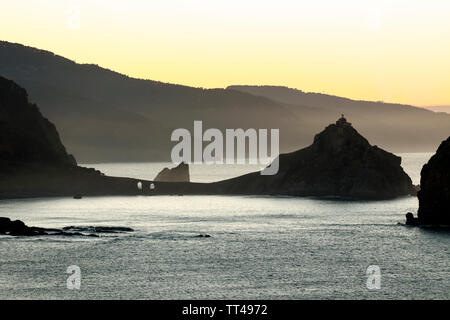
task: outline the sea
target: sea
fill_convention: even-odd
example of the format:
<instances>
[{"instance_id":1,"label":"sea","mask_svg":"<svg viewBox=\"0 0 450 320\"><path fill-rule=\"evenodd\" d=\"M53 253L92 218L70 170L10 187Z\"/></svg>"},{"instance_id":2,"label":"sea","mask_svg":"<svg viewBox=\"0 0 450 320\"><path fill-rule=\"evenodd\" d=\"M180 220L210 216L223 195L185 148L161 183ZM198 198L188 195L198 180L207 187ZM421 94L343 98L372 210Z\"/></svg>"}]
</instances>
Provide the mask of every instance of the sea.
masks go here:
<instances>
[{"instance_id":1,"label":"sea","mask_svg":"<svg viewBox=\"0 0 450 320\"><path fill-rule=\"evenodd\" d=\"M88 233L95 227L129 227L134 232L98 233L99 237L79 236L0 237L0 299L450 299L450 234L449 230L415 228L402 225L407 212L418 212L418 198L409 196L386 201L345 201L334 199L256 196L134 196L130 197L87 197L80 200L69 198L44 198L0 201L0 216L23 220L28 225L50 228L76 226ZM96 168L109 175L152 180L161 169L173 166L168 163L114 163L110 164L86 164L82 166ZM213 182L260 169L251 165L193 165L190 172L192 182ZM417 185L420 180L420 170L433 154L427 153L401 154L403 167Z\"/></svg>"}]
</instances>

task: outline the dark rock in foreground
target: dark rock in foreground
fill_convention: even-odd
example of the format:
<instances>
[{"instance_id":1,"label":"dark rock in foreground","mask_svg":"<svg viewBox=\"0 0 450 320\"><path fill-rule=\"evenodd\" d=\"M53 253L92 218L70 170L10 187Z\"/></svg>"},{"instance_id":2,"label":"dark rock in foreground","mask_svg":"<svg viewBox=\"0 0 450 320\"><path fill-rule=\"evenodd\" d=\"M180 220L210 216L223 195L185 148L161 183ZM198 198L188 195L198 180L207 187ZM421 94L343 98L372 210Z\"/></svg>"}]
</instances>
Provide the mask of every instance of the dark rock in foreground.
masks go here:
<instances>
[{"instance_id":1,"label":"dark rock in foreground","mask_svg":"<svg viewBox=\"0 0 450 320\"><path fill-rule=\"evenodd\" d=\"M421 172L421 189L418 194L419 203L418 218L419 225L450 225L450 136L446 141L442 142L435 155L433 155L427 164L425 164Z\"/></svg>"},{"instance_id":2,"label":"dark rock in foreground","mask_svg":"<svg viewBox=\"0 0 450 320\"><path fill-rule=\"evenodd\" d=\"M70 233L57 229L49 229L34 227L30 227L25 225L22 221L18 220L12 221L8 218L0 217L0 235L21 236L39 236L52 235L75 236L97 236L95 235L87 235L79 233Z\"/></svg>"},{"instance_id":3,"label":"dark rock in foreground","mask_svg":"<svg viewBox=\"0 0 450 320\"><path fill-rule=\"evenodd\" d=\"M21 236L77 236L98 237L98 233L116 233L131 232L135 230L125 227L85 227L81 226L77 227L69 226L71 227L65 227L62 229L48 229L44 228L32 227L27 226L24 222L17 220L13 221L8 218L4 217L0 217L0 235ZM82 233L84 232L90 232L88 233Z\"/></svg>"},{"instance_id":4,"label":"dark rock in foreground","mask_svg":"<svg viewBox=\"0 0 450 320\"><path fill-rule=\"evenodd\" d=\"M40 228L30 227L26 226L22 221L18 220L12 221L8 218L0 217L0 235L23 236L30 236L45 235L47 234L45 230Z\"/></svg>"},{"instance_id":5,"label":"dark rock in foreground","mask_svg":"<svg viewBox=\"0 0 450 320\"><path fill-rule=\"evenodd\" d=\"M279 173L273 176L261 176L258 172L218 183L221 187L222 193L245 194L261 194L276 195L334 197L366 199L385 199L414 194L414 187L410 178L401 167L401 158L370 144L366 139L362 136L343 117L335 123L331 124L323 131L315 136L313 145L295 152L279 156Z\"/></svg>"},{"instance_id":6,"label":"dark rock in foreground","mask_svg":"<svg viewBox=\"0 0 450 320\"><path fill-rule=\"evenodd\" d=\"M171 169L167 168L165 168L160 172L158 174L155 178L154 181L163 182L190 182L189 165L182 162L176 167Z\"/></svg>"}]
</instances>

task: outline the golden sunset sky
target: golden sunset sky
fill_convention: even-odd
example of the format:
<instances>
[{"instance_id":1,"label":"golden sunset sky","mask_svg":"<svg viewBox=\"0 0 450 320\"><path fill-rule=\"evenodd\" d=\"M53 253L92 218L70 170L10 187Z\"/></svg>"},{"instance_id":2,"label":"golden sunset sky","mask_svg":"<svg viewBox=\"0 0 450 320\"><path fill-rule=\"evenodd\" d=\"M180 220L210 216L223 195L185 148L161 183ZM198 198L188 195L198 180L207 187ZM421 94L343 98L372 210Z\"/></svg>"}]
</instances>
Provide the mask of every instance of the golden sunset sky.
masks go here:
<instances>
[{"instance_id":1,"label":"golden sunset sky","mask_svg":"<svg viewBox=\"0 0 450 320\"><path fill-rule=\"evenodd\" d=\"M10 1L0 0L0 39L48 50L81 63L93 63L135 77L208 88L238 84L283 85L307 91L327 93L356 99L379 100L417 105L450 105L450 0L391 0L387 1L341 0L288 1L284 0L228 0L224 1L206 0L138 0L118 1L94 0L54 1L44 0Z\"/></svg>"}]
</instances>

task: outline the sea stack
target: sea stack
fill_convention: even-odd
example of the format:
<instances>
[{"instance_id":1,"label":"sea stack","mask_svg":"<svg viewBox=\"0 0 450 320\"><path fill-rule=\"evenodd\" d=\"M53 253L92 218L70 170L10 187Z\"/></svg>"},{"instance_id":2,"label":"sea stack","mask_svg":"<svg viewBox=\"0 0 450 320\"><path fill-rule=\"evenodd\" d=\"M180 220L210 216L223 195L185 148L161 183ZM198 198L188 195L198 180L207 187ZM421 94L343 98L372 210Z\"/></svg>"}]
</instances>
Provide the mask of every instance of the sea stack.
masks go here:
<instances>
[{"instance_id":1,"label":"sea stack","mask_svg":"<svg viewBox=\"0 0 450 320\"><path fill-rule=\"evenodd\" d=\"M337 122L326 127L325 130L315 136L313 144L306 148L287 154L279 155L279 170L277 174L272 176L261 176L259 172L224 181L218 183L223 193L244 194L262 194L300 196L335 197L361 199L386 199L409 195L415 192L410 178L401 167L401 158L376 146L371 146L369 142L353 128L343 115Z\"/></svg>"},{"instance_id":2,"label":"sea stack","mask_svg":"<svg viewBox=\"0 0 450 320\"><path fill-rule=\"evenodd\" d=\"M418 193L419 204L418 217L418 221L420 225L450 225L450 136L446 141L442 142L435 155L433 155L427 164L425 164L421 172L421 189Z\"/></svg>"},{"instance_id":3,"label":"sea stack","mask_svg":"<svg viewBox=\"0 0 450 320\"><path fill-rule=\"evenodd\" d=\"M189 165L182 162L176 167L171 169L167 168L165 168L160 172L158 174L155 178L154 181L161 182L190 182Z\"/></svg>"}]
</instances>

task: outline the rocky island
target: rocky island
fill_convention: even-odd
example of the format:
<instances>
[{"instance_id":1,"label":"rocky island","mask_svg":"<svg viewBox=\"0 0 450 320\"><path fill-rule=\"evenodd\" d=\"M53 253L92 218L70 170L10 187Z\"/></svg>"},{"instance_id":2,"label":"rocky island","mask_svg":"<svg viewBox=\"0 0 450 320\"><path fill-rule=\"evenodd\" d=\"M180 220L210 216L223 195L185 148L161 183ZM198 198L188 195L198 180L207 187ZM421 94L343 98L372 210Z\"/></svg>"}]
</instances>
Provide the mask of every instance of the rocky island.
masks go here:
<instances>
[{"instance_id":1,"label":"rocky island","mask_svg":"<svg viewBox=\"0 0 450 320\"><path fill-rule=\"evenodd\" d=\"M313 144L306 148L287 154L279 155L279 173L273 176L262 176L257 172L233 179L216 183L221 193L228 194L258 194L300 196L333 197L364 199L386 199L413 194L415 190L410 177L406 174L401 166L401 158L376 146L371 146L369 142L355 130L349 122L342 116L335 124L331 124L323 131L315 136Z\"/></svg>"}]
</instances>

